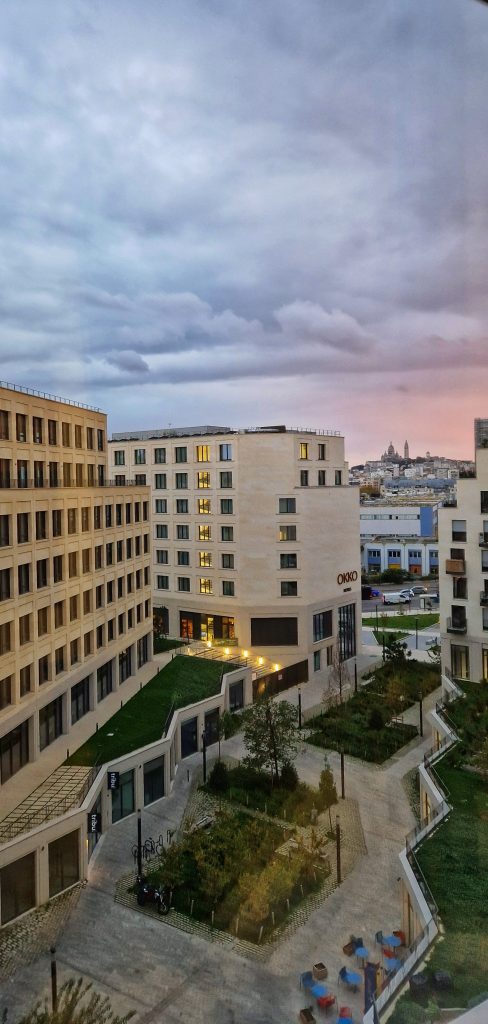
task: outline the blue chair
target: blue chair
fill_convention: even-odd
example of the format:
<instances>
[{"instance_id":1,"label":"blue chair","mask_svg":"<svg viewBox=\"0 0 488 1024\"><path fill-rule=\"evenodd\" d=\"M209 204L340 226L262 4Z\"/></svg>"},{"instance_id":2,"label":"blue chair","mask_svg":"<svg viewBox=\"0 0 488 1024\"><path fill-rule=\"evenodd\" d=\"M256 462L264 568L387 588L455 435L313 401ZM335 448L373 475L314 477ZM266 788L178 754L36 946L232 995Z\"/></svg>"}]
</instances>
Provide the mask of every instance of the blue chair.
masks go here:
<instances>
[{"instance_id":1,"label":"blue chair","mask_svg":"<svg viewBox=\"0 0 488 1024\"><path fill-rule=\"evenodd\" d=\"M362 938L355 938L354 943L354 947L355 951L356 949L364 946L364 942Z\"/></svg>"},{"instance_id":2,"label":"blue chair","mask_svg":"<svg viewBox=\"0 0 488 1024\"><path fill-rule=\"evenodd\" d=\"M313 975L311 971L307 971L300 974L299 987L305 990L310 990L315 982Z\"/></svg>"},{"instance_id":3,"label":"blue chair","mask_svg":"<svg viewBox=\"0 0 488 1024\"><path fill-rule=\"evenodd\" d=\"M384 942L384 939L383 932L380 930L375 933L375 942L381 946L383 946Z\"/></svg>"},{"instance_id":4,"label":"blue chair","mask_svg":"<svg viewBox=\"0 0 488 1024\"><path fill-rule=\"evenodd\" d=\"M343 984L347 983L347 977L348 975L347 968L344 966L340 969L338 977L338 982L342 982Z\"/></svg>"}]
</instances>

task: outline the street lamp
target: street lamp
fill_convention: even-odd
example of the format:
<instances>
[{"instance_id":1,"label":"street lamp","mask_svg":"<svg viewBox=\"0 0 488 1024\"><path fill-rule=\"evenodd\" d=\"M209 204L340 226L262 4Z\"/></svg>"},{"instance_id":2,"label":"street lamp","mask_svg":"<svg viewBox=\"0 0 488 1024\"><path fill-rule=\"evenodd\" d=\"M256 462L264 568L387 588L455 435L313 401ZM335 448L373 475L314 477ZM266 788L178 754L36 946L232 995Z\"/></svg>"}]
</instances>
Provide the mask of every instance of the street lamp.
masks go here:
<instances>
[{"instance_id":1,"label":"street lamp","mask_svg":"<svg viewBox=\"0 0 488 1024\"><path fill-rule=\"evenodd\" d=\"M207 767L206 750L207 744L206 740L205 729L202 733L202 745L203 765L202 763L203 771L203 783L206 784L207 776Z\"/></svg>"},{"instance_id":2,"label":"street lamp","mask_svg":"<svg viewBox=\"0 0 488 1024\"><path fill-rule=\"evenodd\" d=\"M416 650L418 650L418 618L415 618L415 636Z\"/></svg>"},{"instance_id":3,"label":"street lamp","mask_svg":"<svg viewBox=\"0 0 488 1024\"><path fill-rule=\"evenodd\" d=\"M420 736L423 737L423 695L421 690L419 693L419 726Z\"/></svg>"},{"instance_id":4,"label":"street lamp","mask_svg":"<svg viewBox=\"0 0 488 1024\"><path fill-rule=\"evenodd\" d=\"M298 686L298 726L300 731L302 727L302 707L301 692L301 688L302 687Z\"/></svg>"}]
</instances>

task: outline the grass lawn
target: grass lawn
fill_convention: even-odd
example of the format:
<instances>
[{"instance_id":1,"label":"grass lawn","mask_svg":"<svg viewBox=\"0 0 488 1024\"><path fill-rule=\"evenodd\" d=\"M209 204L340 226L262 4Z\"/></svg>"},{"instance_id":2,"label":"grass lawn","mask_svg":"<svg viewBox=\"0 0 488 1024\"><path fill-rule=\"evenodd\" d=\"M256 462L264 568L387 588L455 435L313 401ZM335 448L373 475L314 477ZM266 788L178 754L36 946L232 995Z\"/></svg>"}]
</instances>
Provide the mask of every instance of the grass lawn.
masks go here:
<instances>
[{"instance_id":1,"label":"grass lawn","mask_svg":"<svg viewBox=\"0 0 488 1024\"><path fill-rule=\"evenodd\" d=\"M399 613L396 615L383 616L386 620L384 624L382 620L382 615L379 611L378 618L374 616L363 617L362 621L362 625L376 628L378 626L386 629L396 629L415 630L417 621L419 630L429 627L439 622L439 613L416 614L409 614Z\"/></svg>"},{"instance_id":2,"label":"grass lawn","mask_svg":"<svg viewBox=\"0 0 488 1024\"><path fill-rule=\"evenodd\" d=\"M438 905L445 934L437 943L428 962L428 970L446 969L452 974L454 987L451 993L436 993L435 998L441 1006L466 1006L469 1000L488 990L488 916L486 910L488 903L488 785L478 777L456 765L457 750L438 764L437 769L439 776L449 792L453 810L450 816L420 848L417 853L418 861ZM400 1005L391 1019L391 1024L395 1024L395 1018L401 1019ZM409 996L404 996L400 1003L409 1005Z\"/></svg>"},{"instance_id":3,"label":"grass lawn","mask_svg":"<svg viewBox=\"0 0 488 1024\"><path fill-rule=\"evenodd\" d=\"M155 635L153 642L154 653L158 654L184 646L184 642L177 639L165 637L156 637Z\"/></svg>"},{"instance_id":4,"label":"grass lawn","mask_svg":"<svg viewBox=\"0 0 488 1024\"><path fill-rule=\"evenodd\" d=\"M383 637L383 631L385 634L385 643L397 640L402 640L409 635L407 633L389 629L377 629L379 630L374 629L373 634L378 644L382 645Z\"/></svg>"},{"instance_id":5,"label":"grass lawn","mask_svg":"<svg viewBox=\"0 0 488 1024\"><path fill-rule=\"evenodd\" d=\"M102 762L114 759L161 738L168 713L173 705L178 709L219 692L222 669L229 670L233 667L219 662L181 656L175 658L166 666L78 749L68 760L68 764L92 765L96 762ZM119 692L123 698L123 686Z\"/></svg>"}]
</instances>

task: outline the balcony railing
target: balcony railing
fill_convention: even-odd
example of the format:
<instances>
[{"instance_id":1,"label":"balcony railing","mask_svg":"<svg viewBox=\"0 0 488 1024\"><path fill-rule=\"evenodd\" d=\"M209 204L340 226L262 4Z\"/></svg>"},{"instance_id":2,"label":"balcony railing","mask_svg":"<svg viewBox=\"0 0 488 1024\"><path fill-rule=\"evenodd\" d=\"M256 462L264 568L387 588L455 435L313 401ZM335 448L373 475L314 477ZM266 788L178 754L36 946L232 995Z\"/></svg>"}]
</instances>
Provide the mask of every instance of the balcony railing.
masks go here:
<instances>
[{"instance_id":1,"label":"balcony railing","mask_svg":"<svg viewBox=\"0 0 488 1024\"><path fill-rule=\"evenodd\" d=\"M21 482L12 478L0 477L0 489L16 490L41 489L71 489L111 487L145 487L149 485L140 483L133 479L125 479L123 483L115 479L101 482L97 480L90 482L84 480L80 484L73 479L66 483L61 480L51 481L45 479L41 481L29 478Z\"/></svg>"},{"instance_id":2,"label":"balcony railing","mask_svg":"<svg viewBox=\"0 0 488 1024\"><path fill-rule=\"evenodd\" d=\"M445 568L446 574L461 576L465 574L466 569L465 568L466 564L464 559L457 558L459 559L447 559L446 561Z\"/></svg>"},{"instance_id":3,"label":"balcony railing","mask_svg":"<svg viewBox=\"0 0 488 1024\"><path fill-rule=\"evenodd\" d=\"M488 548L488 533L480 533L479 536L479 547Z\"/></svg>"},{"instance_id":4,"label":"balcony railing","mask_svg":"<svg viewBox=\"0 0 488 1024\"><path fill-rule=\"evenodd\" d=\"M455 618L447 617L446 628L448 633L462 634L466 634L467 630L467 620L462 618Z\"/></svg>"}]
</instances>

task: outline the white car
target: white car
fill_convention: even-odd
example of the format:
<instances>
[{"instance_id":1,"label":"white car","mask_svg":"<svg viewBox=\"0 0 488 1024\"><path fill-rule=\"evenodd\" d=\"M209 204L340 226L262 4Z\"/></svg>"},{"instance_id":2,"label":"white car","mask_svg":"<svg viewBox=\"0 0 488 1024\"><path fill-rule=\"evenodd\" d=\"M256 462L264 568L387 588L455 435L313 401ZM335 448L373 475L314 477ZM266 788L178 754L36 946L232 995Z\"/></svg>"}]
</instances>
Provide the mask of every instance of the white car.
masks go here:
<instances>
[{"instance_id":1,"label":"white car","mask_svg":"<svg viewBox=\"0 0 488 1024\"><path fill-rule=\"evenodd\" d=\"M401 592L384 592L383 597L383 604L403 604L408 603L411 599L408 591L403 591Z\"/></svg>"}]
</instances>

